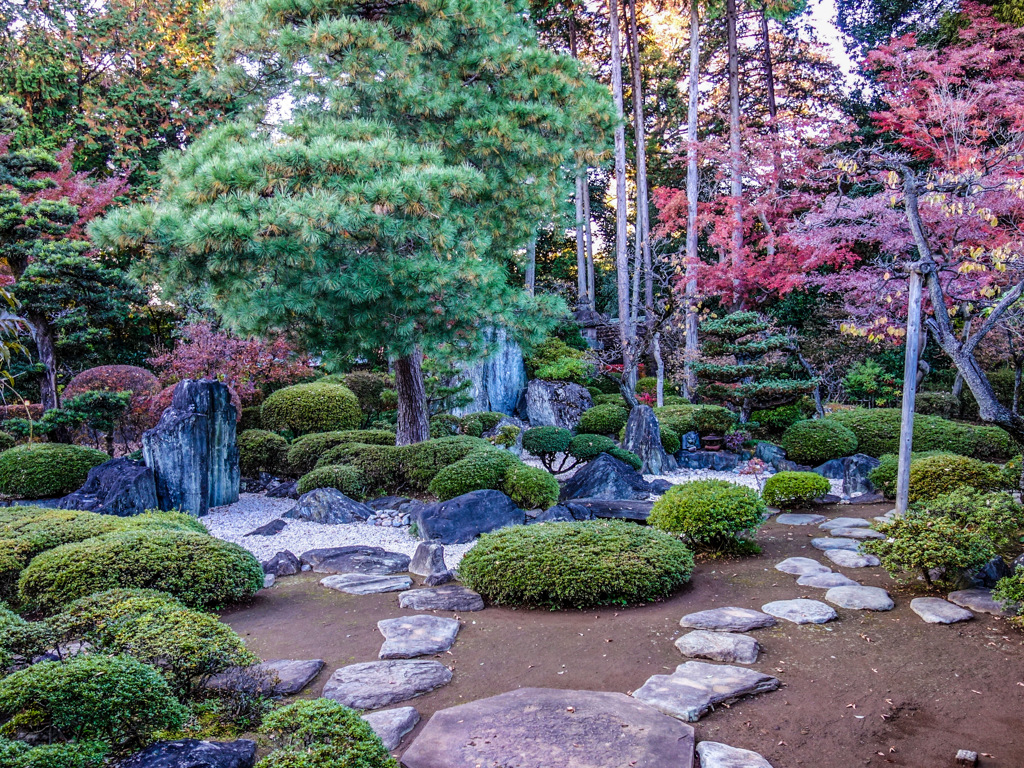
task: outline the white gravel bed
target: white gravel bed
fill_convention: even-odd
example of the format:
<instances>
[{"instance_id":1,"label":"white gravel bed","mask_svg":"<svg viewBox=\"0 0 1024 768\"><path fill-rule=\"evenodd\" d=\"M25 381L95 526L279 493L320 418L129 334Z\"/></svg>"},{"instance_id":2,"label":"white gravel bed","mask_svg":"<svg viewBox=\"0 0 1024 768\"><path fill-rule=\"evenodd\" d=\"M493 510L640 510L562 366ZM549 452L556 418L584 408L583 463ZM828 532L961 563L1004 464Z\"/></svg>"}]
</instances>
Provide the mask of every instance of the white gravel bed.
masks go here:
<instances>
[{"instance_id":1,"label":"white gravel bed","mask_svg":"<svg viewBox=\"0 0 1024 768\"><path fill-rule=\"evenodd\" d=\"M221 539L238 544L251 552L261 561L267 561L278 552L288 550L297 556L310 549L358 545L377 546L389 551L413 555L419 540L410 536L408 527L391 527L356 524L329 525L286 519L287 527L275 536L244 536L249 532L279 517L296 503L292 499L269 498L260 494L241 494L237 503L212 509L202 520L211 534ZM465 553L474 545L470 543L445 545L445 561L449 568L455 568Z\"/></svg>"}]
</instances>

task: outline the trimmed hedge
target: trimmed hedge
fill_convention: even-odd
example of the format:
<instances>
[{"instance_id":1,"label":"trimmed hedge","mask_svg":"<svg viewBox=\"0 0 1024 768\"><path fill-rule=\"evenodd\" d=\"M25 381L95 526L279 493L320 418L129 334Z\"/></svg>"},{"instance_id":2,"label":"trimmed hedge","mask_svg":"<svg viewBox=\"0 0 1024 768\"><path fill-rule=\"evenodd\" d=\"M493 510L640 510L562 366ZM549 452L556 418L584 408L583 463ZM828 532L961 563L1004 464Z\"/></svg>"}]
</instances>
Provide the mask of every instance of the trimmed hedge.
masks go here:
<instances>
[{"instance_id":1,"label":"trimmed hedge","mask_svg":"<svg viewBox=\"0 0 1024 768\"><path fill-rule=\"evenodd\" d=\"M506 471L501 488L516 505L525 510L536 509L546 510L557 503L560 491L559 483L550 473L539 467L530 466L517 462Z\"/></svg>"},{"instance_id":2,"label":"trimmed hedge","mask_svg":"<svg viewBox=\"0 0 1024 768\"><path fill-rule=\"evenodd\" d=\"M588 521L505 528L482 536L460 563L460 577L491 604L537 606L556 608L587 608L600 605L627 605L653 601L665 597L686 583L693 569L693 555L683 543L658 531L623 521Z\"/></svg>"},{"instance_id":3,"label":"trimmed hedge","mask_svg":"<svg viewBox=\"0 0 1024 768\"><path fill-rule=\"evenodd\" d=\"M922 391L915 394L915 413L922 415L932 415L951 420L959 416L961 406L959 398L950 392L934 392Z\"/></svg>"},{"instance_id":4,"label":"trimmed hedge","mask_svg":"<svg viewBox=\"0 0 1024 768\"><path fill-rule=\"evenodd\" d=\"M800 464L816 466L833 459L851 455L857 452L858 446L857 436L852 431L835 420L826 418L822 419L797 421L788 428L781 439L781 445L786 451L787 458Z\"/></svg>"},{"instance_id":5,"label":"trimmed hedge","mask_svg":"<svg viewBox=\"0 0 1024 768\"><path fill-rule=\"evenodd\" d=\"M784 506L805 504L829 493L831 489L829 481L822 476L812 472L804 472L784 471L775 474L768 478L762 491L762 495L766 503L773 506Z\"/></svg>"},{"instance_id":6,"label":"trimmed hedge","mask_svg":"<svg viewBox=\"0 0 1024 768\"><path fill-rule=\"evenodd\" d=\"M1005 486L1001 470L998 465L986 463L969 457L945 454L927 457L911 462L909 481L909 501L914 502L934 499L944 494L964 488L969 488L981 491L997 490Z\"/></svg>"},{"instance_id":7,"label":"trimmed hedge","mask_svg":"<svg viewBox=\"0 0 1024 768\"><path fill-rule=\"evenodd\" d=\"M681 450L681 435L669 427L664 427L660 429L660 437L662 446L665 451L670 454L674 454Z\"/></svg>"},{"instance_id":8,"label":"trimmed hedge","mask_svg":"<svg viewBox=\"0 0 1024 768\"><path fill-rule=\"evenodd\" d=\"M366 480L358 467L341 464L319 466L303 476L299 479L297 489L300 494L304 494L319 488L333 488L355 500L362 501L366 496Z\"/></svg>"},{"instance_id":9,"label":"trimmed hedge","mask_svg":"<svg viewBox=\"0 0 1024 768\"><path fill-rule=\"evenodd\" d=\"M275 474L287 474L288 468L287 458L289 450L288 442L285 438L275 433L264 430L250 429L239 434L237 440L239 452L239 463L241 474L245 477L253 478L258 476L260 472Z\"/></svg>"},{"instance_id":10,"label":"trimmed hedge","mask_svg":"<svg viewBox=\"0 0 1024 768\"><path fill-rule=\"evenodd\" d=\"M792 425L807 418L803 408L797 404L791 404L771 409L755 410L751 413L750 419L758 425L755 430L756 436L778 439Z\"/></svg>"},{"instance_id":11,"label":"trimmed hedge","mask_svg":"<svg viewBox=\"0 0 1024 768\"><path fill-rule=\"evenodd\" d=\"M529 453L538 456L547 453L551 454L567 452L573 437L571 430L552 426L542 426L526 430L523 435L523 449Z\"/></svg>"},{"instance_id":12,"label":"trimmed hedge","mask_svg":"<svg viewBox=\"0 0 1024 768\"><path fill-rule=\"evenodd\" d=\"M289 386L276 391L266 398L261 407L261 422L265 430L281 432L287 431L296 436L326 431L357 429L362 421L362 412L355 394L343 385L324 382L315 382Z\"/></svg>"},{"instance_id":13,"label":"trimmed hedge","mask_svg":"<svg viewBox=\"0 0 1024 768\"><path fill-rule=\"evenodd\" d=\"M99 741L89 741L70 743L42 744L33 747L24 742L8 739L0 736L0 764L5 768L101 768L110 747Z\"/></svg>"},{"instance_id":14,"label":"trimmed hedge","mask_svg":"<svg viewBox=\"0 0 1024 768\"><path fill-rule=\"evenodd\" d=\"M127 530L57 547L35 556L20 576L18 587L21 600L29 606L50 613L71 602L99 591L114 588L152 588L170 593L190 607L215 608L249 598L262 588L264 576L262 567L252 554L237 545L206 535L188 531L168 530Z\"/></svg>"},{"instance_id":15,"label":"trimmed hedge","mask_svg":"<svg viewBox=\"0 0 1024 768\"><path fill-rule=\"evenodd\" d=\"M297 701L280 708L264 718L262 732L270 737L275 749L257 764L257 768L398 768L397 762L392 758L368 723L356 711L330 699L319 698Z\"/></svg>"},{"instance_id":16,"label":"trimmed hedge","mask_svg":"<svg viewBox=\"0 0 1024 768\"><path fill-rule=\"evenodd\" d=\"M54 443L29 443L11 448L0 453L0 493L28 499L64 496L78 489L85 483L90 469L109 460L110 456L103 452L86 447Z\"/></svg>"},{"instance_id":17,"label":"trimmed hedge","mask_svg":"<svg viewBox=\"0 0 1024 768\"><path fill-rule=\"evenodd\" d=\"M667 405L653 410L661 426L666 426L681 435L695 430L702 436L713 434L718 435L724 435L737 424L738 418L736 414L721 406L703 405Z\"/></svg>"},{"instance_id":18,"label":"trimmed hedge","mask_svg":"<svg viewBox=\"0 0 1024 768\"><path fill-rule=\"evenodd\" d=\"M383 445L395 446L396 433L385 430L342 430L336 431L313 433L296 439L288 450L287 459L289 467L299 475L313 470L319 463L332 464L337 461L323 461L332 449L345 444Z\"/></svg>"},{"instance_id":19,"label":"trimmed hedge","mask_svg":"<svg viewBox=\"0 0 1024 768\"><path fill-rule=\"evenodd\" d=\"M898 454L885 454L879 457L880 464L868 472L868 478L878 492L882 493L887 499L895 499L898 465ZM943 451L926 451L922 452L912 452L911 457L911 463L930 456L947 455L956 455Z\"/></svg>"},{"instance_id":20,"label":"trimmed hedge","mask_svg":"<svg viewBox=\"0 0 1024 768\"><path fill-rule=\"evenodd\" d=\"M614 451L618 446L612 439L602 435L588 434L577 434L570 442L567 450L570 455L584 462L589 462L602 453Z\"/></svg>"},{"instance_id":21,"label":"trimmed hedge","mask_svg":"<svg viewBox=\"0 0 1024 768\"><path fill-rule=\"evenodd\" d=\"M595 406L585 411L581 416L577 429L579 434L607 435L617 435L621 429L625 426L628 419L628 413L626 409L618 405L605 404Z\"/></svg>"},{"instance_id":22,"label":"trimmed hedge","mask_svg":"<svg viewBox=\"0 0 1024 768\"><path fill-rule=\"evenodd\" d=\"M429 484L428 490L440 500L445 501L475 490L502 488L506 472L519 462L511 453L491 448L475 451L464 458L440 470Z\"/></svg>"},{"instance_id":23,"label":"trimmed hedge","mask_svg":"<svg viewBox=\"0 0 1024 768\"><path fill-rule=\"evenodd\" d=\"M648 520L649 525L669 533L680 534L695 546L713 549L725 549L734 546L744 534L752 533L763 524L766 507L764 500L754 490L721 480L701 480L674 486L655 502Z\"/></svg>"}]
</instances>

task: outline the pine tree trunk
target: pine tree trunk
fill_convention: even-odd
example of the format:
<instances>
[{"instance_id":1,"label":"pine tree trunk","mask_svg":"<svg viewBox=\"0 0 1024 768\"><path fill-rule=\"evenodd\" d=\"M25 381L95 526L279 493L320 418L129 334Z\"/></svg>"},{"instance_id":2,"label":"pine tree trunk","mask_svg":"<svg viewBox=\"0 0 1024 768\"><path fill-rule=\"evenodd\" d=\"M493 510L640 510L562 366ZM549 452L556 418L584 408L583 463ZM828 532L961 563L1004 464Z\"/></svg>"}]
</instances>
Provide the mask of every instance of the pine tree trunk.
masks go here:
<instances>
[{"instance_id":1,"label":"pine tree trunk","mask_svg":"<svg viewBox=\"0 0 1024 768\"><path fill-rule=\"evenodd\" d=\"M636 8L636 0L626 0L629 17L629 43L632 80L634 129L636 147L636 226L638 245L637 253L642 255L645 317L648 323L653 322L653 267L650 236L649 197L647 174L645 122L643 104L643 88L639 38Z\"/></svg>"},{"instance_id":2,"label":"pine tree trunk","mask_svg":"<svg viewBox=\"0 0 1024 768\"><path fill-rule=\"evenodd\" d=\"M576 219L575 237L576 241L577 271L577 289L578 293L577 308L581 310L589 308L590 302L588 291L588 275L587 256L584 229L584 207L583 198L585 185L583 174L579 174L576 178L575 207Z\"/></svg>"},{"instance_id":3,"label":"pine tree trunk","mask_svg":"<svg viewBox=\"0 0 1024 768\"><path fill-rule=\"evenodd\" d=\"M698 353L697 293L698 233L697 229L698 195L697 121L699 104L699 0L691 0L690 13L690 46L689 91L687 137L687 214L685 286L685 313L684 317L685 335L684 362L684 396L692 400L696 390L696 380L691 366Z\"/></svg>"},{"instance_id":4,"label":"pine tree trunk","mask_svg":"<svg viewBox=\"0 0 1024 768\"><path fill-rule=\"evenodd\" d=\"M44 412L59 407L59 397L56 378L57 364L57 358L53 333L47 318L44 314L30 311L26 313L26 318L30 325L30 332L37 349L38 358L44 369L43 379L40 385L40 402Z\"/></svg>"},{"instance_id":5,"label":"pine tree trunk","mask_svg":"<svg viewBox=\"0 0 1024 768\"><path fill-rule=\"evenodd\" d=\"M741 282L738 276L743 269L743 254L742 171L741 173L742 155L740 128L740 110L738 74L737 5L736 0L727 0L728 56L728 71L730 110L729 135L730 153L730 189L734 210L734 226L732 240L732 263L734 292L733 301L734 309L741 309Z\"/></svg>"},{"instance_id":6,"label":"pine tree trunk","mask_svg":"<svg viewBox=\"0 0 1024 768\"><path fill-rule=\"evenodd\" d=\"M583 200L584 210L584 235L586 250L587 274L587 291L590 303L589 307L592 311L596 311L596 286L592 229L591 222L590 190L588 177L584 176Z\"/></svg>"},{"instance_id":7,"label":"pine tree trunk","mask_svg":"<svg viewBox=\"0 0 1024 768\"><path fill-rule=\"evenodd\" d=\"M660 333L655 333L653 337L652 346L652 352L656 365L656 406L661 408L664 404L664 391L665 369L661 350Z\"/></svg>"},{"instance_id":8,"label":"pine tree trunk","mask_svg":"<svg viewBox=\"0 0 1024 768\"><path fill-rule=\"evenodd\" d=\"M767 104L772 125L773 132L777 132L777 126L775 126L777 115L776 89L770 43L769 28L766 7L762 7L760 14L761 29L763 48L763 59L765 70L767 97Z\"/></svg>"},{"instance_id":9,"label":"pine tree trunk","mask_svg":"<svg viewBox=\"0 0 1024 768\"><path fill-rule=\"evenodd\" d=\"M426 395L422 369L422 353L417 350L408 356L396 359L394 363L397 398L397 428L396 445L407 445L422 442L430 438L429 419Z\"/></svg>"},{"instance_id":10,"label":"pine tree trunk","mask_svg":"<svg viewBox=\"0 0 1024 768\"><path fill-rule=\"evenodd\" d=\"M536 282L536 249L537 241L535 235L529 242L527 246L527 260L525 272L525 285L527 293L531 296L535 296Z\"/></svg>"}]
</instances>

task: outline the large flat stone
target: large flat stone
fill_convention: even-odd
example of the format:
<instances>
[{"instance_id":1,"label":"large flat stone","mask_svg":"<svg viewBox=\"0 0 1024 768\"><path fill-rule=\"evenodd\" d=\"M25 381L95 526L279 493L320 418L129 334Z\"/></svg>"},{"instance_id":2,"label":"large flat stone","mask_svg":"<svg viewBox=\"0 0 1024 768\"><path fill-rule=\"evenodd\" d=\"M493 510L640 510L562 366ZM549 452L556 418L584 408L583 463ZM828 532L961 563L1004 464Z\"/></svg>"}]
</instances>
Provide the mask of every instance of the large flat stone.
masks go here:
<instances>
[{"instance_id":1,"label":"large flat stone","mask_svg":"<svg viewBox=\"0 0 1024 768\"><path fill-rule=\"evenodd\" d=\"M362 545L347 546L309 550L300 556L301 564L310 566L315 573L359 573L373 575L387 575L406 572L410 564L410 556L399 553L386 551L382 548Z\"/></svg>"},{"instance_id":2,"label":"large flat stone","mask_svg":"<svg viewBox=\"0 0 1024 768\"><path fill-rule=\"evenodd\" d=\"M830 568L810 558L800 557L791 557L782 561L775 566L776 570L788 574L802 576L818 574L826 574L831 572Z\"/></svg>"},{"instance_id":3,"label":"large flat stone","mask_svg":"<svg viewBox=\"0 0 1024 768\"><path fill-rule=\"evenodd\" d=\"M457 585L445 585L440 587L419 589L407 591L399 595L399 601L400 607L414 610L437 610L457 612L470 612L483 610L484 604L482 597L477 593L465 587Z\"/></svg>"},{"instance_id":4,"label":"large flat stone","mask_svg":"<svg viewBox=\"0 0 1024 768\"><path fill-rule=\"evenodd\" d=\"M655 675L648 679L642 687L633 693L634 697L672 716L688 722L696 722L716 704L727 703L746 696L776 690L780 684L779 680L771 676L743 667L692 661L679 665L671 675Z\"/></svg>"},{"instance_id":5,"label":"large flat stone","mask_svg":"<svg viewBox=\"0 0 1024 768\"><path fill-rule=\"evenodd\" d=\"M875 539L884 539L885 535L880 532L870 528L860 527L844 527L842 528L833 528L830 532L833 537L844 538L850 538L858 540Z\"/></svg>"},{"instance_id":6,"label":"large flat stone","mask_svg":"<svg viewBox=\"0 0 1024 768\"><path fill-rule=\"evenodd\" d=\"M379 631L386 637L379 653L379 659L400 659L442 653L452 647L460 628L460 623L454 619L424 614L382 620L377 623Z\"/></svg>"},{"instance_id":7,"label":"large flat stone","mask_svg":"<svg viewBox=\"0 0 1024 768\"><path fill-rule=\"evenodd\" d=\"M855 552L859 550L860 542L854 539L846 537L819 537L812 539L811 544L816 549L827 552L831 550L846 550Z\"/></svg>"},{"instance_id":8,"label":"large flat stone","mask_svg":"<svg viewBox=\"0 0 1024 768\"><path fill-rule=\"evenodd\" d=\"M326 577L320 581L321 585L335 590L355 595L365 595L408 590L412 585L412 579L407 576L377 576L358 573L345 573Z\"/></svg>"},{"instance_id":9,"label":"large flat stone","mask_svg":"<svg viewBox=\"0 0 1024 768\"><path fill-rule=\"evenodd\" d=\"M776 617L798 624L822 624L837 618L836 612L829 606L819 601L802 598L797 599L774 601L761 607L764 612Z\"/></svg>"},{"instance_id":10,"label":"large flat stone","mask_svg":"<svg viewBox=\"0 0 1024 768\"><path fill-rule=\"evenodd\" d=\"M753 638L740 633L701 630L694 630L676 640L675 645L684 656L707 659L727 663L751 664L756 662L760 649L758 642Z\"/></svg>"},{"instance_id":11,"label":"large flat stone","mask_svg":"<svg viewBox=\"0 0 1024 768\"><path fill-rule=\"evenodd\" d=\"M252 681L257 680L262 694L270 696L289 696L300 692L318 675L324 665L324 661L320 659L304 660L278 659L263 662L254 666L241 668L235 667L212 677L205 683L208 688L220 690L243 690L251 685Z\"/></svg>"},{"instance_id":12,"label":"large flat stone","mask_svg":"<svg viewBox=\"0 0 1024 768\"><path fill-rule=\"evenodd\" d=\"M526 514L507 496L499 490L484 489L469 492L448 500L432 504L425 504L417 508L412 516L416 523L421 537L426 540L434 540L442 544L463 543L473 541L478 535L504 527L524 524Z\"/></svg>"},{"instance_id":13,"label":"large flat stone","mask_svg":"<svg viewBox=\"0 0 1024 768\"><path fill-rule=\"evenodd\" d=\"M680 621L681 627L688 628L727 632L743 632L759 628L774 626L776 622L774 618L761 612L750 609L737 607L726 607L706 610L686 615Z\"/></svg>"},{"instance_id":14,"label":"large flat stone","mask_svg":"<svg viewBox=\"0 0 1024 768\"><path fill-rule=\"evenodd\" d=\"M826 519L823 515L815 514L782 513L776 517L776 522L780 524L797 526L816 525L825 521Z\"/></svg>"},{"instance_id":15,"label":"large flat stone","mask_svg":"<svg viewBox=\"0 0 1024 768\"><path fill-rule=\"evenodd\" d=\"M771 764L760 754L752 751L733 747L720 743L708 741L702 741L697 746L696 752L700 758L701 768L772 768Z\"/></svg>"},{"instance_id":16,"label":"large flat stone","mask_svg":"<svg viewBox=\"0 0 1024 768\"><path fill-rule=\"evenodd\" d=\"M940 598L930 597L912 599L909 607L927 623L938 624L951 624L973 619L974 615L971 611Z\"/></svg>"},{"instance_id":17,"label":"large flat stone","mask_svg":"<svg viewBox=\"0 0 1024 768\"><path fill-rule=\"evenodd\" d=\"M405 768L592 768L693 768L694 729L622 693L525 688L436 712L401 758Z\"/></svg>"},{"instance_id":18,"label":"large flat stone","mask_svg":"<svg viewBox=\"0 0 1024 768\"><path fill-rule=\"evenodd\" d=\"M858 586L840 586L829 589L825 595L825 600L842 608L857 610L886 611L892 610L894 604L890 596L884 589L877 587L856 585Z\"/></svg>"},{"instance_id":19,"label":"large flat stone","mask_svg":"<svg viewBox=\"0 0 1024 768\"><path fill-rule=\"evenodd\" d=\"M325 685L322 695L355 709L366 710L378 709L419 696L449 683L452 678L452 671L439 662L431 660L387 660L349 665L336 670Z\"/></svg>"},{"instance_id":20,"label":"large flat stone","mask_svg":"<svg viewBox=\"0 0 1024 768\"><path fill-rule=\"evenodd\" d=\"M870 554L863 555L857 552L841 549L830 549L825 552L825 556L838 566L848 568L852 568L875 567L880 565L880 561L878 557Z\"/></svg>"},{"instance_id":21,"label":"large flat stone","mask_svg":"<svg viewBox=\"0 0 1024 768\"><path fill-rule=\"evenodd\" d=\"M572 514L575 519L590 519L594 518L611 519L623 519L639 521L646 521L650 514L654 501L609 500L586 498L580 498L565 502L565 506Z\"/></svg>"},{"instance_id":22,"label":"large flat stone","mask_svg":"<svg viewBox=\"0 0 1024 768\"><path fill-rule=\"evenodd\" d=\"M132 755L119 763L119 768L252 768L256 760L257 746L255 741L242 739L230 742L202 741L191 739L183 739L175 741L162 741L151 744L144 749Z\"/></svg>"},{"instance_id":23,"label":"large flat stone","mask_svg":"<svg viewBox=\"0 0 1024 768\"><path fill-rule=\"evenodd\" d=\"M420 719L419 711L411 706L406 706L388 710L382 710L366 713L362 717L371 727L381 740L385 748L390 751L396 749L404 736L414 729Z\"/></svg>"},{"instance_id":24,"label":"large flat stone","mask_svg":"<svg viewBox=\"0 0 1024 768\"><path fill-rule=\"evenodd\" d=\"M871 522L863 518L845 517L838 517L821 523L818 527L824 530L831 530L835 528L870 528Z\"/></svg>"},{"instance_id":25,"label":"large flat stone","mask_svg":"<svg viewBox=\"0 0 1024 768\"><path fill-rule=\"evenodd\" d=\"M986 613L999 616L1007 616L1012 615L992 598L992 590L983 588L956 591L949 593L948 600L961 607L977 613Z\"/></svg>"},{"instance_id":26,"label":"large flat stone","mask_svg":"<svg viewBox=\"0 0 1024 768\"><path fill-rule=\"evenodd\" d=\"M840 573L832 572L805 575L798 578L796 583L801 586L808 586L823 589L830 589L835 587L848 586L859 586L857 582Z\"/></svg>"}]
</instances>

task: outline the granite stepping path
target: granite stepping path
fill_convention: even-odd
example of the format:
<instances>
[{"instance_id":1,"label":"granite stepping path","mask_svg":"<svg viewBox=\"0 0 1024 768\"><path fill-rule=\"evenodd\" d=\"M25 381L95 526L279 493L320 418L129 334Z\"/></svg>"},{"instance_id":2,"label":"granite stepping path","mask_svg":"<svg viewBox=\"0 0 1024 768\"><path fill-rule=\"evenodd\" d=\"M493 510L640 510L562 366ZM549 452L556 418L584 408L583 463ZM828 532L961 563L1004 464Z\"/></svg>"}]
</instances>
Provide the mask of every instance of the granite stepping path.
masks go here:
<instances>
[{"instance_id":1,"label":"granite stepping path","mask_svg":"<svg viewBox=\"0 0 1024 768\"><path fill-rule=\"evenodd\" d=\"M811 546L819 550L827 552L833 550L846 550L856 552L859 550L860 542L854 539L845 537L819 537L811 540Z\"/></svg>"},{"instance_id":2,"label":"granite stepping path","mask_svg":"<svg viewBox=\"0 0 1024 768\"><path fill-rule=\"evenodd\" d=\"M838 566L848 568L852 568L875 567L880 565L880 559L873 555L863 555L856 552L839 549L837 550L827 550L824 555Z\"/></svg>"},{"instance_id":3,"label":"granite stepping path","mask_svg":"<svg viewBox=\"0 0 1024 768\"><path fill-rule=\"evenodd\" d=\"M396 749L404 736L413 730L420 720L420 713L412 706L403 707L366 713L361 718L368 723L381 740L385 748L390 751Z\"/></svg>"},{"instance_id":4,"label":"granite stepping path","mask_svg":"<svg viewBox=\"0 0 1024 768\"><path fill-rule=\"evenodd\" d=\"M827 518L819 514L808 514L784 513L776 516L776 522L780 524L797 526L814 525L824 522Z\"/></svg>"},{"instance_id":5,"label":"granite stepping path","mask_svg":"<svg viewBox=\"0 0 1024 768\"><path fill-rule=\"evenodd\" d=\"M431 660L386 660L348 665L335 671L325 685L322 695L354 709L365 710L378 709L419 696L449 683L452 678L452 671L439 662Z\"/></svg>"},{"instance_id":6,"label":"granite stepping path","mask_svg":"<svg viewBox=\"0 0 1024 768\"><path fill-rule=\"evenodd\" d=\"M858 540L875 539L885 539L885 535L871 528L857 527L847 527L843 528L833 528L830 533L835 537L840 538L850 538Z\"/></svg>"},{"instance_id":7,"label":"granite stepping path","mask_svg":"<svg viewBox=\"0 0 1024 768\"><path fill-rule=\"evenodd\" d=\"M790 557L775 565L775 569L788 574L800 576L819 574L826 574L831 572L830 568L810 558L802 557Z\"/></svg>"},{"instance_id":8,"label":"granite stepping path","mask_svg":"<svg viewBox=\"0 0 1024 768\"><path fill-rule=\"evenodd\" d=\"M301 660L285 659L277 659L262 662L251 667L232 667L210 678L205 685L209 688L223 690L243 690L252 684L254 673L259 681L259 689L266 696L289 696L300 692L318 675L324 665L324 661L320 659Z\"/></svg>"},{"instance_id":9,"label":"granite stepping path","mask_svg":"<svg viewBox=\"0 0 1024 768\"><path fill-rule=\"evenodd\" d=\"M484 603L482 597L474 591L462 586L452 584L437 587L417 589L403 592L399 596L399 607L415 610L439 610L457 612L470 612L484 610Z\"/></svg>"},{"instance_id":10,"label":"granite stepping path","mask_svg":"<svg viewBox=\"0 0 1024 768\"><path fill-rule=\"evenodd\" d=\"M751 609L736 607L725 607L706 610L686 615L680 621L681 627L705 630L725 632L743 632L759 628L774 626L776 622L774 618L761 612Z\"/></svg>"},{"instance_id":11,"label":"granite stepping path","mask_svg":"<svg viewBox=\"0 0 1024 768\"><path fill-rule=\"evenodd\" d=\"M681 664L671 675L654 675L645 682L643 686L631 695L637 699L644 702L669 715L688 722L696 722L716 704L728 703L743 697L776 690L781 683L777 678L743 667L692 661Z\"/></svg>"},{"instance_id":12,"label":"granite stepping path","mask_svg":"<svg viewBox=\"0 0 1024 768\"><path fill-rule=\"evenodd\" d=\"M844 517L838 517L821 523L818 527L824 530L831 530L835 528L867 528L871 526L871 522L862 518Z\"/></svg>"},{"instance_id":13,"label":"granite stepping path","mask_svg":"<svg viewBox=\"0 0 1024 768\"><path fill-rule=\"evenodd\" d=\"M787 600L774 601L761 606L764 612L773 616L798 624L821 624L836 619L837 615L833 608L819 601L802 598Z\"/></svg>"},{"instance_id":14,"label":"granite stepping path","mask_svg":"<svg viewBox=\"0 0 1024 768\"><path fill-rule=\"evenodd\" d=\"M971 611L940 598L929 597L911 599L910 608L926 622L934 624L951 624L973 619L974 615Z\"/></svg>"},{"instance_id":15,"label":"granite stepping path","mask_svg":"<svg viewBox=\"0 0 1024 768\"><path fill-rule=\"evenodd\" d=\"M409 589L412 585L412 579L407 576L390 576L370 575L358 573L346 573L326 577L320 581L321 586L354 595L364 595L400 591Z\"/></svg>"},{"instance_id":16,"label":"granite stepping path","mask_svg":"<svg viewBox=\"0 0 1024 768\"><path fill-rule=\"evenodd\" d=\"M835 587L848 586L859 586L859 583L840 573L830 571L829 573L804 575L797 579L797 585L806 586L822 589L830 589Z\"/></svg>"},{"instance_id":17,"label":"granite stepping path","mask_svg":"<svg viewBox=\"0 0 1024 768\"><path fill-rule=\"evenodd\" d=\"M877 587L856 585L858 586L840 586L829 589L825 595L825 600L842 608L857 610L886 611L892 610L894 604L890 596L884 589Z\"/></svg>"},{"instance_id":18,"label":"granite stepping path","mask_svg":"<svg viewBox=\"0 0 1024 768\"><path fill-rule=\"evenodd\" d=\"M733 747L720 743L708 741L702 741L697 746L696 751L700 759L701 768L772 768L771 764L760 754L752 751Z\"/></svg>"},{"instance_id":19,"label":"granite stepping path","mask_svg":"<svg viewBox=\"0 0 1024 768\"><path fill-rule=\"evenodd\" d=\"M979 588L952 592L947 596L949 601L961 607L977 613L985 613L1004 617L1012 615L992 598L992 590Z\"/></svg>"},{"instance_id":20,"label":"granite stepping path","mask_svg":"<svg viewBox=\"0 0 1024 768\"><path fill-rule=\"evenodd\" d=\"M379 652L379 659L402 659L442 653L452 647L461 626L460 622L454 619L424 614L395 618L378 621L377 626L386 639Z\"/></svg>"},{"instance_id":21,"label":"granite stepping path","mask_svg":"<svg viewBox=\"0 0 1024 768\"><path fill-rule=\"evenodd\" d=\"M760 649L758 642L753 638L740 633L703 630L694 630L676 640L675 645L684 656L707 659L727 663L751 664L756 662Z\"/></svg>"}]
</instances>

